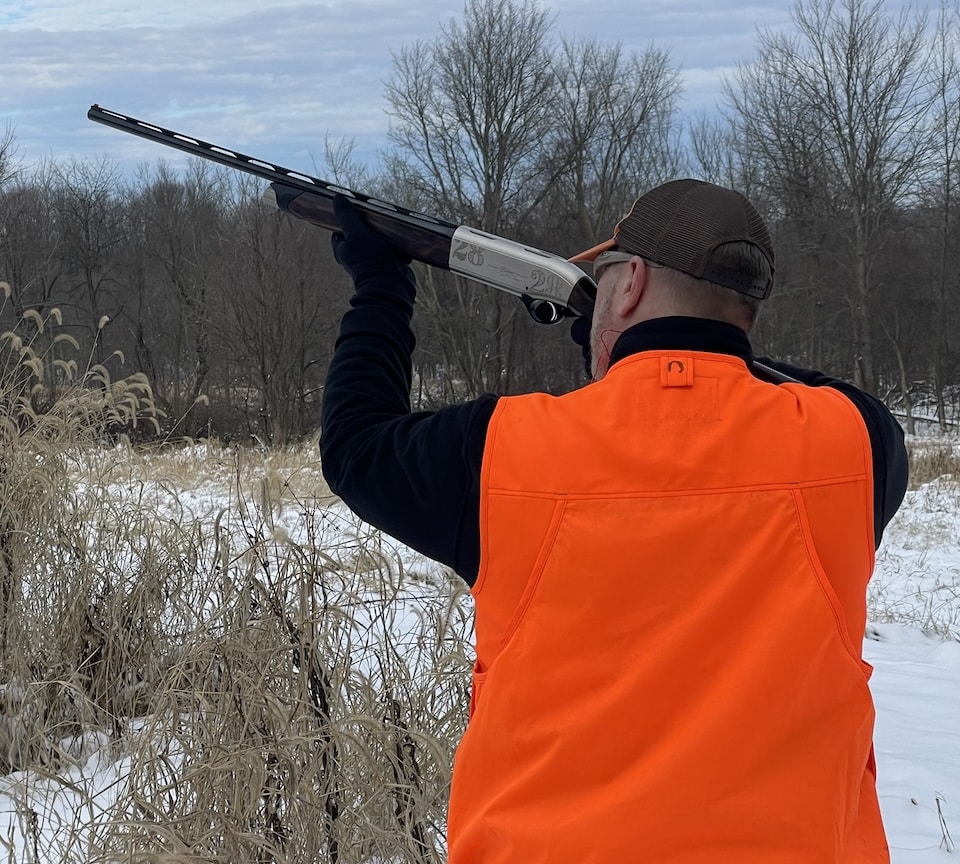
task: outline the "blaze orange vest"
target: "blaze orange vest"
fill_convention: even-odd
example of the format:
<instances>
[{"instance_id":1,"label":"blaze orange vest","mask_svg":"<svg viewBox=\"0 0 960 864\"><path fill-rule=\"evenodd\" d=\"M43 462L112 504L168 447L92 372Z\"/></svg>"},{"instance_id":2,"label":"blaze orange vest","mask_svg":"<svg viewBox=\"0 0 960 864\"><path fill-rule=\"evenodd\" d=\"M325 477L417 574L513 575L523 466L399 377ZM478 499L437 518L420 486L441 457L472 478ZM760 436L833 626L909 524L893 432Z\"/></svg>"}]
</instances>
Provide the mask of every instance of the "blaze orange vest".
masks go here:
<instances>
[{"instance_id":1,"label":"blaze orange vest","mask_svg":"<svg viewBox=\"0 0 960 864\"><path fill-rule=\"evenodd\" d=\"M449 864L588 864L592 862L727 862L767 864L888 861L872 762L873 706L860 647L865 621L865 591L874 561L871 454L868 433L856 407L834 389L761 383L738 358L718 354L651 351L619 361L599 383L558 398L540 394L500 399L487 434L481 488L481 568L475 587L477 660L470 722L456 757L448 825Z\"/></svg>"}]
</instances>

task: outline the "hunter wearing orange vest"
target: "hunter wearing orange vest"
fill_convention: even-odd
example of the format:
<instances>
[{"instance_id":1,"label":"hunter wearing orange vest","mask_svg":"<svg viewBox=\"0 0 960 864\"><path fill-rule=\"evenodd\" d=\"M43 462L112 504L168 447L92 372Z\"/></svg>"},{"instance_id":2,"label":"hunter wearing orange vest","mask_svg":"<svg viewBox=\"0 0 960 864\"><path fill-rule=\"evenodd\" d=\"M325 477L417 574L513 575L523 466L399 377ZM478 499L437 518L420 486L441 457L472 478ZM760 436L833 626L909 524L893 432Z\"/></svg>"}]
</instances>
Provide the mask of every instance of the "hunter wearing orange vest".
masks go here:
<instances>
[{"instance_id":1,"label":"hunter wearing orange vest","mask_svg":"<svg viewBox=\"0 0 960 864\"><path fill-rule=\"evenodd\" d=\"M476 661L468 727L455 759L448 823L449 864L586 864L590 862L887 862L889 858L877 796L872 744L874 710L860 644L866 620L866 590L883 530L903 499L907 476L902 430L882 403L847 383L776 361L755 362L747 335L773 282L774 251L762 218L741 194L694 179L660 185L637 200L609 240L571 260L591 263L598 288L592 323L579 318L573 336L590 352L592 383L565 395L485 396L435 412L410 412L414 275L400 255L342 198L335 205L342 232L334 235L334 252L356 284L325 385L321 455L329 486L364 519L454 570L471 586L476 608Z\"/></svg>"}]
</instances>

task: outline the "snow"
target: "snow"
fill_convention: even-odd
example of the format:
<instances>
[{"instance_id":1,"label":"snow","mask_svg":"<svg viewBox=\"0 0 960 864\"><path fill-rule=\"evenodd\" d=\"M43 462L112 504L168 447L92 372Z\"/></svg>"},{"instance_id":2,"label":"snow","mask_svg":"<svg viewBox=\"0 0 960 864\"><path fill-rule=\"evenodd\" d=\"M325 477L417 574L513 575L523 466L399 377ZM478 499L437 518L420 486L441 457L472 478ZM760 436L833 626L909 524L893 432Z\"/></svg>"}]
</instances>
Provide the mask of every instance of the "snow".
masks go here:
<instances>
[{"instance_id":1,"label":"snow","mask_svg":"<svg viewBox=\"0 0 960 864\"><path fill-rule=\"evenodd\" d=\"M916 629L898 625L870 625L864 644L864 656L875 668L871 684L877 708L875 740L878 768L878 788L882 811L894 862L908 864L957 859L947 851L955 848L942 828L960 837L960 643L935 641Z\"/></svg>"},{"instance_id":2,"label":"snow","mask_svg":"<svg viewBox=\"0 0 960 864\"><path fill-rule=\"evenodd\" d=\"M960 481L946 475L907 493L904 503L885 533L869 595L870 606L878 620L918 623L925 631L960 639Z\"/></svg>"},{"instance_id":3,"label":"snow","mask_svg":"<svg viewBox=\"0 0 960 864\"><path fill-rule=\"evenodd\" d=\"M875 668L871 684L878 710L875 737L880 800L894 864L956 861L960 839L960 577L960 480L943 477L910 492L886 533L869 596L870 622L864 640L864 656ZM81 837L62 828L80 821L96 824L96 807L108 808L127 765L123 745L91 731L85 740L64 743L75 759L61 771L63 782L53 784L20 771L0 780L0 846L8 851L8 860L84 860ZM239 522L261 519L268 536L280 538L302 535L302 504L278 511L238 513L230 498L231 468L225 463L218 474L222 479L200 478L188 488L172 489L168 483L117 483L116 494L129 494L132 488L160 512L177 513L180 519L228 514ZM322 502L321 539L361 551L373 541L398 559L408 577L406 593L393 595L398 601L390 626L400 629L417 618L414 598L427 598L431 579L440 573L434 564L373 532L349 514L338 502ZM72 836L73 849L57 847L57 835ZM87 790L85 797L71 796L70 786Z\"/></svg>"},{"instance_id":4,"label":"snow","mask_svg":"<svg viewBox=\"0 0 960 864\"><path fill-rule=\"evenodd\" d=\"M960 512L960 482L946 475L907 493L903 505L885 533L869 595L870 621L864 642L864 658L876 668L870 683L877 709L875 740L881 806L894 864L956 860L960 838Z\"/></svg>"}]
</instances>

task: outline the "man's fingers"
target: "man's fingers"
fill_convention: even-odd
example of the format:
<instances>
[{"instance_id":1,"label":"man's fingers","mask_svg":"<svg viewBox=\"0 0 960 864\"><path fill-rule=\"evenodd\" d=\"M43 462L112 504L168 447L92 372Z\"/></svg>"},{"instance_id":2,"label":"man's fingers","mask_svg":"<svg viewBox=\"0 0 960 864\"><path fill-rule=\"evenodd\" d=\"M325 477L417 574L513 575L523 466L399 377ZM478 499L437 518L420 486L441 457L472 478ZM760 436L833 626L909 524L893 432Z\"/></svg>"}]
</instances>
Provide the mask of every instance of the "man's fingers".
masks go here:
<instances>
[{"instance_id":1,"label":"man's fingers","mask_svg":"<svg viewBox=\"0 0 960 864\"><path fill-rule=\"evenodd\" d=\"M571 326L570 334L573 341L578 345L582 347L589 346L590 333L591 325L589 320L578 316L574 321Z\"/></svg>"},{"instance_id":2,"label":"man's fingers","mask_svg":"<svg viewBox=\"0 0 960 864\"><path fill-rule=\"evenodd\" d=\"M350 236L364 235L372 230L361 213L345 195L338 194L333 197L333 210L343 234Z\"/></svg>"}]
</instances>

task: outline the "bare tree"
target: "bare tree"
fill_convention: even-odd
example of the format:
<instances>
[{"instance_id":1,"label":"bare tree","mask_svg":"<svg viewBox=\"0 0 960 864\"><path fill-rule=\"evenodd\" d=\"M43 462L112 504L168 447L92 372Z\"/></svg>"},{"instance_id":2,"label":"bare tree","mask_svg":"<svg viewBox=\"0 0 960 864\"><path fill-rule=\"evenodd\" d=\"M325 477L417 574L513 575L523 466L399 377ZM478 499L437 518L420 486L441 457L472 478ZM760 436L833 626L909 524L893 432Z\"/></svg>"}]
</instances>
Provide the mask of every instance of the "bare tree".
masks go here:
<instances>
[{"instance_id":1,"label":"bare tree","mask_svg":"<svg viewBox=\"0 0 960 864\"><path fill-rule=\"evenodd\" d=\"M701 111L689 120L689 155L696 175L704 180L733 188L741 188L741 155L736 145L732 124L722 116Z\"/></svg>"},{"instance_id":2,"label":"bare tree","mask_svg":"<svg viewBox=\"0 0 960 864\"><path fill-rule=\"evenodd\" d=\"M165 162L160 162L153 173L141 171L137 207L142 233L140 248L146 273L137 314L130 314L136 334L136 349L142 363L151 371L155 387L165 399L167 410L179 419L208 388L211 366L211 282L220 267L223 225L229 201L229 189L223 172L200 160L191 160L182 179Z\"/></svg>"},{"instance_id":3,"label":"bare tree","mask_svg":"<svg viewBox=\"0 0 960 864\"><path fill-rule=\"evenodd\" d=\"M389 135L412 167L408 177L419 182L421 193L450 217L494 233L517 229L549 188L549 184L561 168L543 157L557 136L556 85L550 51L551 14L530 0L467 0L462 23L455 20L442 27L434 43L418 42L394 56L394 79L387 85L386 96L394 123Z\"/></svg>"},{"instance_id":4,"label":"bare tree","mask_svg":"<svg viewBox=\"0 0 960 864\"><path fill-rule=\"evenodd\" d=\"M442 25L437 40L403 48L394 58L394 78L387 84L386 95L393 124L390 135L399 151L391 166L410 191L410 198L446 217L500 235L520 237L532 215L568 165L559 155L563 146L557 107L557 81L552 60L552 15L531 0L468 0L461 20ZM421 292L422 303L452 311L435 321L441 356L461 355L478 361L476 389L503 391L509 388L509 343L523 309L516 301L459 279L443 277L426 281Z\"/></svg>"},{"instance_id":5,"label":"bare tree","mask_svg":"<svg viewBox=\"0 0 960 864\"><path fill-rule=\"evenodd\" d=\"M665 50L651 46L641 53L625 54L620 44L605 44L595 39L569 41L565 40L554 61L559 91L558 112L563 126L564 170L560 172L557 192L567 200L556 211L574 211L578 236L569 240L593 244L608 236L612 226L642 191L676 175L680 164L677 114L681 88L679 73Z\"/></svg>"},{"instance_id":6,"label":"bare tree","mask_svg":"<svg viewBox=\"0 0 960 864\"><path fill-rule=\"evenodd\" d=\"M17 159L17 147L15 135L12 125L8 123L0 137L0 192L9 183L19 175L20 169Z\"/></svg>"},{"instance_id":7,"label":"bare tree","mask_svg":"<svg viewBox=\"0 0 960 864\"><path fill-rule=\"evenodd\" d=\"M116 294L118 251L126 236L124 196L126 192L121 184L118 169L114 163L102 159L94 162L73 160L55 168L56 185L55 204L56 217L61 238L60 256L77 309L86 316L90 345L95 345L98 359L102 362L104 355L100 338L104 319L114 319L122 308L123 299Z\"/></svg>"},{"instance_id":8,"label":"bare tree","mask_svg":"<svg viewBox=\"0 0 960 864\"><path fill-rule=\"evenodd\" d=\"M882 1L869 4L863 0L806 0L792 6L793 34L760 31L756 63L741 67L723 89L735 119L739 138L759 167L770 199L779 203L783 216L802 215L818 223L814 236L823 230L821 214L830 217L830 246L823 250L832 258L833 283L843 287L850 311L855 382L873 392L876 388L873 303L878 281L872 262L888 234L891 210L915 201L928 153L927 123L931 98L926 88L925 18L906 12L894 20L885 13Z\"/></svg>"},{"instance_id":9,"label":"bare tree","mask_svg":"<svg viewBox=\"0 0 960 864\"><path fill-rule=\"evenodd\" d=\"M285 444L311 431L319 422L319 396L323 370L332 353L338 318L324 314L337 290L346 294L346 279L331 259L328 237L309 225L263 207L259 183L244 176L234 180L235 207L226 229L228 252L224 259L216 337L227 360L232 394L249 421L250 433L268 444Z\"/></svg>"},{"instance_id":10,"label":"bare tree","mask_svg":"<svg viewBox=\"0 0 960 864\"><path fill-rule=\"evenodd\" d=\"M355 138L341 139L326 135L324 143L325 176L329 176L335 182L357 190L361 190L370 193L375 182L371 175L369 169L356 155L356 142Z\"/></svg>"},{"instance_id":11,"label":"bare tree","mask_svg":"<svg viewBox=\"0 0 960 864\"><path fill-rule=\"evenodd\" d=\"M960 66L957 61L960 50L960 5L941 2L934 39L933 88L935 103L934 135L935 139L934 173L936 178L934 209L938 215L936 264L934 276L936 306L933 341L933 375L937 418L941 429L945 431L947 427L945 360L948 352L948 338L956 320L956 304L960 294L960 275L958 271L958 255L960 251L960 240L957 236L956 199L958 191L958 157L960 153Z\"/></svg>"},{"instance_id":12,"label":"bare tree","mask_svg":"<svg viewBox=\"0 0 960 864\"><path fill-rule=\"evenodd\" d=\"M17 176L0 187L0 274L12 286L11 308L19 320L27 308L34 308L41 312L49 306L60 282L62 266L59 259L60 237L59 223L55 216L55 183L51 167L45 163L29 177Z\"/></svg>"}]
</instances>

